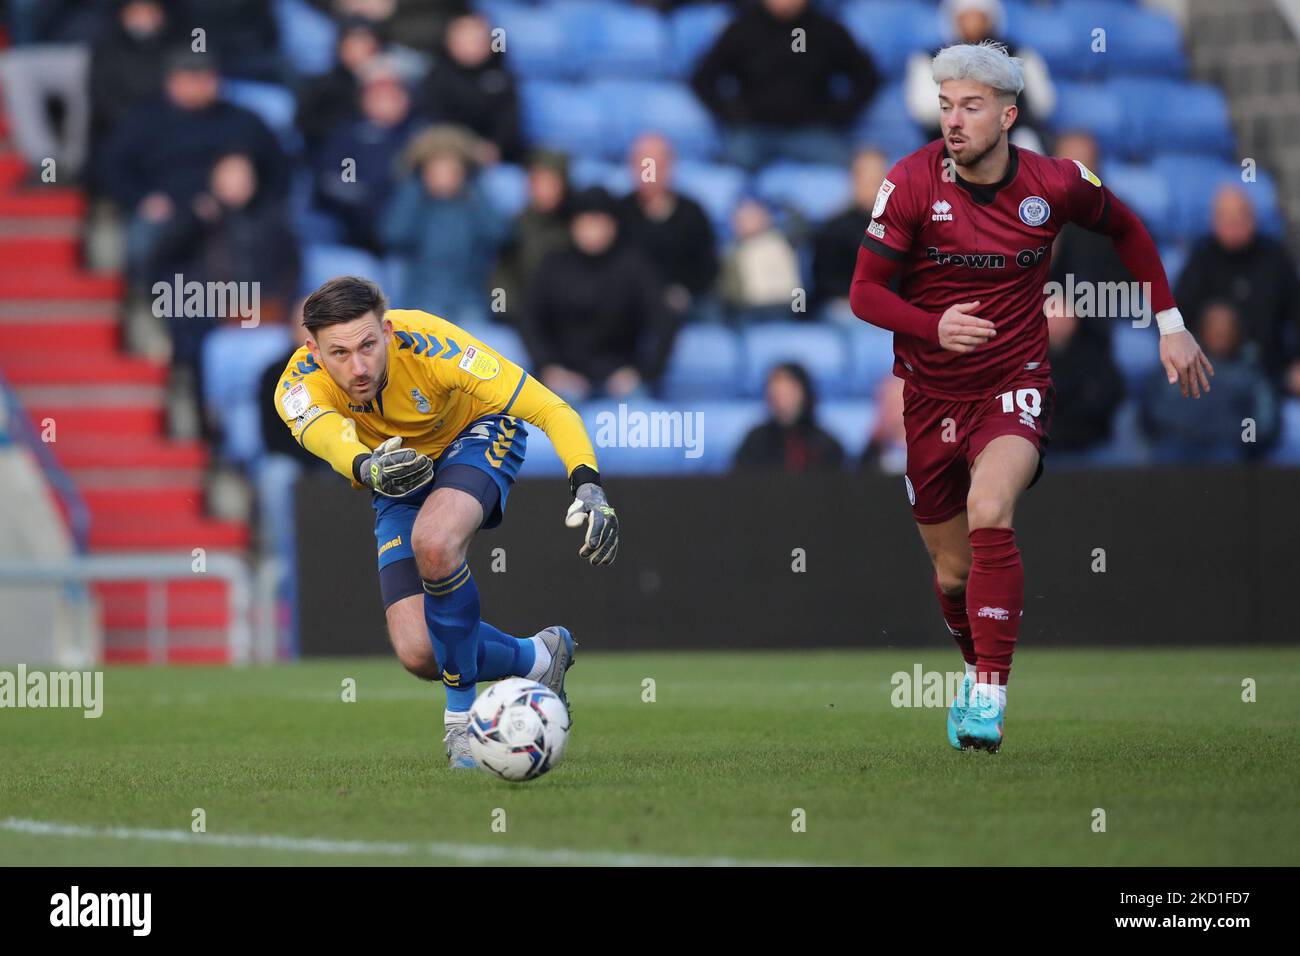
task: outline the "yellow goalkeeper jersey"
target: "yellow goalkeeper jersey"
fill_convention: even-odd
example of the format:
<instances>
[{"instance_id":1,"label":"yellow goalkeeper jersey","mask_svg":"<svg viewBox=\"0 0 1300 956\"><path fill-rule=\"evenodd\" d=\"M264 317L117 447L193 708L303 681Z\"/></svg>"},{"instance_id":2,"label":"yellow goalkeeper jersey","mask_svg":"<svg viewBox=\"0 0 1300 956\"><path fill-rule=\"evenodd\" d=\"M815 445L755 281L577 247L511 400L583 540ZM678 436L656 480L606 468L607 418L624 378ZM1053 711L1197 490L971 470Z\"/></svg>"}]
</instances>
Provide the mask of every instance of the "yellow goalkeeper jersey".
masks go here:
<instances>
[{"instance_id":1,"label":"yellow goalkeeper jersey","mask_svg":"<svg viewBox=\"0 0 1300 956\"><path fill-rule=\"evenodd\" d=\"M547 434L570 475L580 464L597 469L594 451L580 416L566 402L520 368L459 327L435 315L417 310L388 310L384 318L392 322L394 335L389 340L386 383L373 400L358 406L303 346L292 356L281 377L274 398L277 411L299 443L356 484L352 465L358 455L367 454L388 438L401 437L404 445L436 458L466 426L485 415L500 413L534 423Z\"/></svg>"}]
</instances>

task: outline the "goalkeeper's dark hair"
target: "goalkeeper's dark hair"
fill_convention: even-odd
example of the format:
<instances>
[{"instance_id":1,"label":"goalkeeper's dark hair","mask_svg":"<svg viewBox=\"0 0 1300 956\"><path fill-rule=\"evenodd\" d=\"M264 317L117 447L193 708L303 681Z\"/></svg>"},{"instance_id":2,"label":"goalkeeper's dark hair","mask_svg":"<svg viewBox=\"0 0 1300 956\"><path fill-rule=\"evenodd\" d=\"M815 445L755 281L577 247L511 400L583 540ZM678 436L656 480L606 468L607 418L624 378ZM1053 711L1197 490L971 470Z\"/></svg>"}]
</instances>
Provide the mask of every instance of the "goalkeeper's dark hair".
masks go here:
<instances>
[{"instance_id":1,"label":"goalkeeper's dark hair","mask_svg":"<svg viewBox=\"0 0 1300 956\"><path fill-rule=\"evenodd\" d=\"M353 321L369 312L374 312L381 320L388 307L388 301L379 286L371 280L355 276L341 276L329 280L309 295L303 304L303 326L314 335L321 327Z\"/></svg>"}]
</instances>

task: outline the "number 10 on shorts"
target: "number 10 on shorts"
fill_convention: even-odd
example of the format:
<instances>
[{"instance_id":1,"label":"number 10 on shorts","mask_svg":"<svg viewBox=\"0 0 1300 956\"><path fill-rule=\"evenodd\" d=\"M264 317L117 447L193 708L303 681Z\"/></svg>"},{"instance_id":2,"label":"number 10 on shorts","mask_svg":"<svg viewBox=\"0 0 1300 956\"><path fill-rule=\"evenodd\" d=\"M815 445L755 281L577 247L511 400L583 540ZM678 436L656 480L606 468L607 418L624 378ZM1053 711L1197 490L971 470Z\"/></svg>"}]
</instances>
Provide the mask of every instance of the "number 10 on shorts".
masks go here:
<instances>
[{"instance_id":1,"label":"number 10 on shorts","mask_svg":"<svg viewBox=\"0 0 1300 956\"><path fill-rule=\"evenodd\" d=\"M1042 409L1042 398L1040 390L1035 388L1026 388L1006 391L997 396L1001 401L1002 411L1008 413L1014 413L1018 407L1020 411L1020 421L1028 427L1036 430L1036 420Z\"/></svg>"}]
</instances>

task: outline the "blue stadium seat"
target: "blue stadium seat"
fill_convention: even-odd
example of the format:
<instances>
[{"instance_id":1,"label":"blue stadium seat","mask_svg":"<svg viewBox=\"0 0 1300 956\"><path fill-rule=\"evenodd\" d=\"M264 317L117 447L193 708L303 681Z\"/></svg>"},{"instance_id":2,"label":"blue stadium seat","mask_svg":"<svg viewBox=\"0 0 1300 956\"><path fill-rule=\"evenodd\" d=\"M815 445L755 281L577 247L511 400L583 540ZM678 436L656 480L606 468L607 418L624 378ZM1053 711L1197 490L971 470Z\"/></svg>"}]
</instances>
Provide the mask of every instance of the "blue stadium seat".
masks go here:
<instances>
[{"instance_id":1,"label":"blue stadium seat","mask_svg":"<svg viewBox=\"0 0 1300 956\"><path fill-rule=\"evenodd\" d=\"M669 28L671 44L670 66L674 74L684 78L690 74L699 58L704 55L731 20L733 13L728 6L721 4L690 4L677 9L669 15Z\"/></svg>"},{"instance_id":2,"label":"blue stadium seat","mask_svg":"<svg viewBox=\"0 0 1300 956\"><path fill-rule=\"evenodd\" d=\"M343 275L354 275L379 280L383 275L383 270L378 259L370 253L355 247L339 245L311 244L302 249L302 266L301 289L306 295L331 278Z\"/></svg>"},{"instance_id":3,"label":"blue stadium seat","mask_svg":"<svg viewBox=\"0 0 1300 956\"><path fill-rule=\"evenodd\" d=\"M665 397L673 401L732 397L740 392L741 385L742 356L739 339L736 333L728 327L719 325L689 325L682 328L676 338L662 384Z\"/></svg>"},{"instance_id":4,"label":"blue stadium seat","mask_svg":"<svg viewBox=\"0 0 1300 956\"><path fill-rule=\"evenodd\" d=\"M1124 117L1125 156L1145 156L1157 150L1164 152L1202 153L1213 156L1232 156L1236 142L1231 127L1227 101L1221 91L1212 86L1155 78L1121 78L1109 81L1106 85L1123 105Z\"/></svg>"},{"instance_id":5,"label":"blue stadium seat","mask_svg":"<svg viewBox=\"0 0 1300 956\"><path fill-rule=\"evenodd\" d=\"M1083 58L1087 47L1086 38L1081 38L1071 31L1068 21L1055 11L1019 3L1006 3L1007 24L1006 33L1008 42L1018 47L1028 48L1039 54L1047 65L1054 82L1064 79L1076 79L1086 75L1088 64Z\"/></svg>"},{"instance_id":6,"label":"blue stadium seat","mask_svg":"<svg viewBox=\"0 0 1300 956\"><path fill-rule=\"evenodd\" d=\"M506 163L499 163L483 170L479 175L478 180L485 194L494 205L505 215L512 218L518 214L526 207L528 200L528 173L523 167Z\"/></svg>"},{"instance_id":7,"label":"blue stadium seat","mask_svg":"<svg viewBox=\"0 0 1300 956\"><path fill-rule=\"evenodd\" d=\"M255 460L262 449L260 404L271 397L258 395L259 378L271 362L282 360L293 344L293 338L287 326L268 326L251 328L225 327L214 330L205 340L202 352L204 404L210 412L219 415L223 434L222 455L230 461L243 464Z\"/></svg>"},{"instance_id":8,"label":"blue stadium seat","mask_svg":"<svg viewBox=\"0 0 1300 956\"><path fill-rule=\"evenodd\" d=\"M1170 154L1155 156L1151 165L1170 186L1171 214L1173 229L1180 236L1189 241L1198 238L1209 230L1212 204L1216 191L1223 185L1234 184L1242 188L1251 201L1261 231L1278 236L1282 230L1282 220L1278 204L1276 184L1266 172L1257 170L1255 182L1242 182L1242 167L1224 161L1200 156Z\"/></svg>"},{"instance_id":9,"label":"blue stadium seat","mask_svg":"<svg viewBox=\"0 0 1300 956\"><path fill-rule=\"evenodd\" d=\"M1188 247L1184 245L1161 245L1158 252L1171 286L1177 283L1184 267L1188 253Z\"/></svg>"},{"instance_id":10,"label":"blue stadium seat","mask_svg":"<svg viewBox=\"0 0 1300 956\"><path fill-rule=\"evenodd\" d=\"M627 194L632 188L632 179L626 164L587 156L574 158L569 167L569 180L573 189L578 190L598 186L602 187L617 196Z\"/></svg>"},{"instance_id":11,"label":"blue stadium seat","mask_svg":"<svg viewBox=\"0 0 1300 956\"><path fill-rule=\"evenodd\" d=\"M1270 454L1270 460L1276 464L1300 465L1300 398L1289 398L1283 401L1280 411L1281 433L1277 447Z\"/></svg>"},{"instance_id":12,"label":"blue stadium seat","mask_svg":"<svg viewBox=\"0 0 1300 956\"><path fill-rule=\"evenodd\" d=\"M564 18L555 15L550 9L519 4L494 2L479 5L492 24L504 29L507 42L507 60L513 72L523 79L564 79L581 75L582 59L577 45L580 39L569 27Z\"/></svg>"},{"instance_id":13,"label":"blue stadium seat","mask_svg":"<svg viewBox=\"0 0 1300 956\"><path fill-rule=\"evenodd\" d=\"M776 207L795 210L805 217L815 222L821 222L836 214L848 205L852 196L850 172L839 166L778 161L761 170L754 179L754 188L760 198Z\"/></svg>"},{"instance_id":14,"label":"blue stadium seat","mask_svg":"<svg viewBox=\"0 0 1300 956\"><path fill-rule=\"evenodd\" d=\"M637 136L652 131L660 133L671 141L680 158L705 159L717 153L719 138L713 119L688 86L675 81L599 80L589 86L585 94L598 104L602 117L602 154L614 158L623 158Z\"/></svg>"},{"instance_id":15,"label":"blue stadium seat","mask_svg":"<svg viewBox=\"0 0 1300 956\"><path fill-rule=\"evenodd\" d=\"M730 470L736 453L747 434L754 428L765 421L768 414L763 401L752 399L697 403L691 407L700 412L704 428L703 457L703 470L710 473L722 473Z\"/></svg>"},{"instance_id":16,"label":"blue stadium seat","mask_svg":"<svg viewBox=\"0 0 1300 956\"><path fill-rule=\"evenodd\" d=\"M301 137L295 125L296 100L290 89L274 84L248 80L222 79L221 97L226 101L243 107L258 115L279 140L283 149L290 154L296 154L301 146Z\"/></svg>"},{"instance_id":17,"label":"blue stadium seat","mask_svg":"<svg viewBox=\"0 0 1300 956\"><path fill-rule=\"evenodd\" d=\"M907 109L903 85L895 82L880 89L869 105L864 110L855 124L852 135L855 146L875 146L887 155L891 162L923 145L925 141L924 132L912 119Z\"/></svg>"},{"instance_id":18,"label":"blue stadium seat","mask_svg":"<svg viewBox=\"0 0 1300 956\"><path fill-rule=\"evenodd\" d=\"M1062 0L1052 12L1065 26L1073 42L1072 49L1082 76L1099 77L1113 71L1109 67L1114 39L1124 31L1129 11L1128 4L1112 0ZM1093 50L1094 39L1093 32L1099 28L1105 30L1105 52Z\"/></svg>"},{"instance_id":19,"label":"blue stadium seat","mask_svg":"<svg viewBox=\"0 0 1300 956\"><path fill-rule=\"evenodd\" d=\"M667 22L656 11L597 0L561 0L549 7L576 38L584 71L588 77L627 76L645 79L662 75L670 64L670 40Z\"/></svg>"},{"instance_id":20,"label":"blue stadium seat","mask_svg":"<svg viewBox=\"0 0 1300 956\"><path fill-rule=\"evenodd\" d=\"M846 393L857 396L873 396L880 382L891 375L894 361L892 332L862 321L856 321L845 329L849 348L849 366Z\"/></svg>"},{"instance_id":21,"label":"blue stadium seat","mask_svg":"<svg viewBox=\"0 0 1300 956\"><path fill-rule=\"evenodd\" d=\"M708 214L717 237L721 239L730 235L732 212L746 190L747 174L737 167L688 160L677 163L675 170L675 188L700 203Z\"/></svg>"},{"instance_id":22,"label":"blue stadium seat","mask_svg":"<svg viewBox=\"0 0 1300 956\"><path fill-rule=\"evenodd\" d=\"M532 363L522 338L514 328L503 323L466 323L462 327L467 332L508 360L526 370L531 369Z\"/></svg>"},{"instance_id":23,"label":"blue stadium seat","mask_svg":"<svg viewBox=\"0 0 1300 956\"><path fill-rule=\"evenodd\" d=\"M903 76L908 57L915 52L933 52L943 45L944 39L938 11L934 7L905 0L855 0L842 8L841 20L860 46L868 51L882 74L892 79L899 79Z\"/></svg>"},{"instance_id":24,"label":"blue stadium seat","mask_svg":"<svg viewBox=\"0 0 1300 956\"><path fill-rule=\"evenodd\" d=\"M1114 322L1112 337L1112 355L1127 384L1129 395L1139 395L1145 381L1155 369L1160 368L1158 332L1152 327L1137 328L1129 321Z\"/></svg>"},{"instance_id":25,"label":"blue stadium seat","mask_svg":"<svg viewBox=\"0 0 1300 956\"><path fill-rule=\"evenodd\" d=\"M610 138L601 108L587 87L547 80L526 80L520 83L520 96L525 132L534 144L553 148L578 155L599 155L608 151Z\"/></svg>"},{"instance_id":26,"label":"blue stadium seat","mask_svg":"<svg viewBox=\"0 0 1300 956\"><path fill-rule=\"evenodd\" d=\"M841 329L818 323L774 322L749 327L742 331L744 353L744 394L754 396L762 394L768 372L773 366L786 361L797 362L807 370L815 383L821 397L830 398L846 394L848 390L849 361L845 338Z\"/></svg>"},{"instance_id":27,"label":"blue stadium seat","mask_svg":"<svg viewBox=\"0 0 1300 956\"><path fill-rule=\"evenodd\" d=\"M1051 124L1055 130L1084 129L1092 134L1104 155L1127 157L1132 154L1128 141L1125 108L1113 89L1103 84L1056 82L1057 100Z\"/></svg>"},{"instance_id":28,"label":"blue stadium seat","mask_svg":"<svg viewBox=\"0 0 1300 956\"><path fill-rule=\"evenodd\" d=\"M1177 235L1177 226L1172 218L1169 182L1153 167L1148 165L1131 165L1108 162L1102 175L1103 182L1120 200L1134 211L1159 241Z\"/></svg>"},{"instance_id":29,"label":"blue stadium seat","mask_svg":"<svg viewBox=\"0 0 1300 956\"><path fill-rule=\"evenodd\" d=\"M1187 64L1180 27L1170 16L1161 11L1133 7L1124 11L1120 18L1121 28L1108 34L1107 53L1101 60L1102 69L1109 75L1145 75L1178 78L1187 75Z\"/></svg>"},{"instance_id":30,"label":"blue stadium seat","mask_svg":"<svg viewBox=\"0 0 1300 956\"><path fill-rule=\"evenodd\" d=\"M337 26L335 21L325 13L314 8L305 0L275 0L273 10L278 28L281 51L297 73L306 76L317 76L328 72L333 67L337 37Z\"/></svg>"},{"instance_id":31,"label":"blue stadium seat","mask_svg":"<svg viewBox=\"0 0 1300 956\"><path fill-rule=\"evenodd\" d=\"M699 418L699 406L663 403L647 398L632 398L624 400L603 399L584 403L578 409L592 438L602 474L631 475L663 475L699 472L706 468L707 437L699 428L705 423Z\"/></svg>"},{"instance_id":32,"label":"blue stadium seat","mask_svg":"<svg viewBox=\"0 0 1300 956\"><path fill-rule=\"evenodd\" d=\"M876 410L873 403L864 399L824 402L818 405L816 415L818 424L838 440L843 447L847 457L851 462L860 459L866 447L875 420Z\"/></svg>"}]
</instances>

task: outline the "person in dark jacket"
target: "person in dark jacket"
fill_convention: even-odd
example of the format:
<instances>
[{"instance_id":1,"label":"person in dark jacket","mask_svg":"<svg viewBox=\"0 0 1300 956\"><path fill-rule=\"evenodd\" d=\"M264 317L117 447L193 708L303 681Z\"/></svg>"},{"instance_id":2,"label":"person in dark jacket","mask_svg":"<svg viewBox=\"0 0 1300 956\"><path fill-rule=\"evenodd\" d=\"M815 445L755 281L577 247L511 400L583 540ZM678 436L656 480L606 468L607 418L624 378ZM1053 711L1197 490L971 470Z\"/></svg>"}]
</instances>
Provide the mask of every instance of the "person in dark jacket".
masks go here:
<instances>
[{"instance_id":1,"label":"person in dark jacket","mask_svg":"<svg viewBox=\"0 0 1300 956\"><path fill-rule=\"evenodd\" d=\"M834 306L835 317L854 322L860 321L852 314L848 301L849 292L856 266L858 252L871 219L871 209L889 167L888 160L878 149L863 149L855 155L852 165L852 202L848 207L822 224L815 232L812 242L813 303L815 308Z\"/></svg>"},{"instance_id":2,"label":"person in dark jacket","mask_svg":"<svg viewBox=\"0 0 1300 956\"><path fill-rule=\"evenodd\" d=\"M225 76L273 83L284 83L290 79L280 52L278 23L270 4L264 0L180 0L180 18L186 37L192 37L195 29L202 29L207 52L219 57Z\"/></svg>"},{"instance_id":3,"label":"person in dark jacket","mask_svg":"<svg viewBox=\"0 0 1300 956\"><path fill-rule=\"evenodd\" d=\"M327 73L306 80L298 93L295 124L302 134L309 152L319 146L336 130L360 111L361 78L366 69L384 52L385 36L382 26L366 18L350 17L340 23L335 49L335 63Z\"/></svg>"},{"instance_id":4,"label":"person in dark jacket","mask_svg":"<svg viewBox=\"0 0 1300 956\"><path fill-rule=\"evenodd\" d=\"M568 180L568 157L563 153L540 149L530 156L527 171L528 193L526 207L515 216L492 278L493 288L502 290L501 300L493 304L494 319L512 321L524 310L526 290L544 257L568 245L571 189Z\"/></svg>"},{"instance_id":5,"label":"person in dark jacket","mask_svg":"<svg viewBox=\"0 0 1300 956\"><path fill-rule=\"evenodd\" d=\"M143 102L118 126L103 152L100 177L112 196L132 217L128 230L128 270L134 279L149 274L159 234L178 208L185 207L204 189L215 158L234 149L246 153L255 164L258 181L269 194L281 194L285 178L285 160L277 139L255 113L218 99L219 77L211 55L182 51L170 55L164 83L164 98Z\"/></svg>"},{"instance_id":6,"label":"person in dark jacket","mask_svg":"<svg viewBox=\"0 0 1300 956\"><path fill-rule=\"evenodd\" d=\"M574 196L568 246L545 257L527 291L520 330L542 383L571 401L599 394L622 398L654 383L663 372L675 327L663 304L662 292L652 263L620 237L614 201L606 191L595 186Z\"/></svg>"},{"instance_id":7,"label":"person in dark jacket","mask_svg":"<svg viewBox=\"0 0 1300 956\"><path fill-rule=\"evenodd\" d=\"M1234 184L1223 186L1214 197L1212 233L1195 244L1175 290L1177 299L1190 327L1198 333L1204 312L1212 301L1225 300L1233 305L1242 324L1243 342L1252 347L1258 360L1279 390L1300 396L1300 287L1296 263L1279 241L1258 233L1253 209L1242 187Z\"/></svg>"},{"instance_id":8,"label":"person in dark jacket","mask_svg":"<svg viewBox=\"0 0 1300 956\"><path fill-rule=\"evenodd\" d=\"M714 232L708 216L699 203L673 189L674 152L670 143L658 134L645 134L634 141L628 159L636 188L617 204L621 229L630 243L644 253L657 269L664 288L665 304L680 322L702 317L709 307L719 268ZM642 175L647 168L653 168L654 176Z\"/></svg>"},{"instance_id":9,"label":"person in dark jacket","mask_svg":"<svg viewBox=\"0 0 1300 956\"><path fill-rule=\"evenodd\" d=\"M816 423L816 392L809 373L798 363L781 363L769 372L766 385L766 398L770 419L752 430L746 437L736 455L733 466L734 470L782 470L793 473L842 468L845 458L844 449L836 439Z\"/></svg>"},{"instance_id":10,"label":"person in dark jacket","mask_svg":"<svg viewBox=\"0 0 1300 956\"><path fill-rule=\"evenodd\" d=\"M425 80L417 107L419 116L434 122L459 125L474 131L489 149L477 159L485 165L500 160L516 163L524 153L520 108L514 80L506 67L504 54L493 49L490 25L483 17L473 12L454 17L448 24L442 46Z\"/></svg>"},{"instance_id":11,"label":"person in dark jacket","mask_svg":"<svg viewBox=\"0 0 1300 956\"><path fill-rule=\"evenodd\" d=\"M838 21L820 11L807 0L763 0L745 5L697 64L690 83L701 100L725 127L725 150L728 161L752 170L777 158L846 165L849 160L847 129L874 96L880 80L873 62Z\"/></svg>"},{"instance_id":12,"label":"person in dark jacket","mask_svg":"<svg viewBox=\"0 0 1300 956\"><path fill-rule=\"evenodd\" d=\"M1109 342L1105 338L1081 333L1081 322L1070 309L1062 307L1048 313L1049 350L1055 399L1050 427L1052 452L1083 452L1105 442L1111 437L1115 413L1124 397L1124 381L1113 359Z\"/></svg>"}]
</instances>

